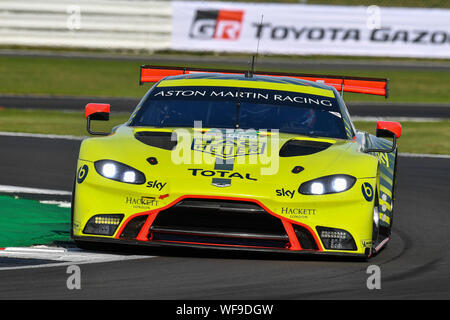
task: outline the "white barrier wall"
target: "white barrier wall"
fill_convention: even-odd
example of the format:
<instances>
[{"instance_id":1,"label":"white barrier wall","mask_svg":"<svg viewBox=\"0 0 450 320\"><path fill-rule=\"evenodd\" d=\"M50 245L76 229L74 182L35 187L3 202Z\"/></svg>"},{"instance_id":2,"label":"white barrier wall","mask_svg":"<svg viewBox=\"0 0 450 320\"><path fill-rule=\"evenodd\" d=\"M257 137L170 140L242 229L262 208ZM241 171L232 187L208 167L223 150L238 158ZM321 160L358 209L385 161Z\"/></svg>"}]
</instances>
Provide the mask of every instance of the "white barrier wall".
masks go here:
<instances>
[{"instance_id":1,"label":"white barrier wall","mask_svg":"<svg viewBox=\"0 0 450 320\"><path fill-rule=\"evenodd\" d=\"M281 54L318 55L385 56L407 57L450 58L450 9L395 8L355 6L351 7L337 6L290 4L244 3L173 1L173 23L172 48L178 50L246 52L255 52L260 38L259 51L265 53Z\"/></svg>"},{"instance_id":2,"label":"white barrier wall","mask_svg":"<svg viewBox=\"0 0 450 320\"><path fill-rule=\"evenodd\" d=\"M254 53L259 43L259 52L275 54L376 56L439 58L450 58L450 9L396 8L355 6L351 7L339 6L267 3L134 0L0 0L0 45L4 45L141 50L152 51L166 49L189 51L205 51Z\"/></svg>"},{"instance_id":3,"label":"white barrier wall","mask_svg":"<svg viewBox=\"0 0 450 320\"><path fill-rule=\"evenodd\" d=\"M84 0L83 0L0 0L0 45L38 46L113 49L157 50L170 48L172 7L169 1Z\"/></svg>"}]
</instances>

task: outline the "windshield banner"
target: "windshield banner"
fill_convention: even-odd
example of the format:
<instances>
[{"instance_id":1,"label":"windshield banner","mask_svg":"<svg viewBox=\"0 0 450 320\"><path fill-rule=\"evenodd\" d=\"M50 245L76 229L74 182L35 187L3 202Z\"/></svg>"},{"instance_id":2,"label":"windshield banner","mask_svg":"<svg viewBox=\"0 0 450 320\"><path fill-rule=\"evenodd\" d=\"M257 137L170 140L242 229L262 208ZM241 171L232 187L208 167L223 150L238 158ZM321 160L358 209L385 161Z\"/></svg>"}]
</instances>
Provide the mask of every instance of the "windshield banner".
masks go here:
<instances>
[{"instance_id":1,"label":"windshield banner","mask_svg":"<svg viewBox=\"0 0 450 320\"><path fill-rule=\"evenodd\" d=\"M163 99L174 100L197 100L206 101L210 100L240 102L245 102L257 104L276 105L290 106L308 108L319 109L327 111L341 112L337 101L334 97L330 97L294 92L246 88L220 87L161 87L155 87L152 91L150 96L152 100L159 100Z\"/></svg>"},{"instance_id":2,"label":"windshield banner","mask_svg":"<svg viewBox=\"0 0 450 320\"><path fill-rule=\"evenodd\" d=\"M401 8L370 6L338 6L298 4L207 2L173 1L172 49L176 50L236 52L255 53L258 46L260 53L273 54L377 56L436 58L450 58L450 9Z\"/></svg>"}]
</instances>

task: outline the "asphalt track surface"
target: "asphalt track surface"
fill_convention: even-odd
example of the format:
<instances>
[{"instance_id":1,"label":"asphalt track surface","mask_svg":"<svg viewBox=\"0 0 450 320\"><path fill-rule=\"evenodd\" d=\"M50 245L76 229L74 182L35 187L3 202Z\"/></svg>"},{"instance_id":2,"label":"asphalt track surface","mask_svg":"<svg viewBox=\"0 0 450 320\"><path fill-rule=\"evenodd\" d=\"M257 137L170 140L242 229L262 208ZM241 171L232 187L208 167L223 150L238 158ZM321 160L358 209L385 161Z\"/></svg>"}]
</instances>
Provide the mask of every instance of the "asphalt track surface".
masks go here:
<instances>
[{"instance_id":1,"label":"asphalt track surface","mask_svg":"<svg viewBox=\"0 0 450 320\"><path fill-rule=\"evenodd\" d=\"M349 70L363 68L367 70L385 68L412 70L445 71L450 70L450 63L443 61L409 61L387 60L347 59L334 58L330 59L284 58L268 56L258 56L257 61L257 69L264 70L276 68L280 70L291 70L303 67L321 72L335 69L340 70L345 69ZM138 61L144 64L165 65L169 64L196 65L200 61L205 64L222 68L224 64L242 66L241 70L247 68L251 57L241 56L200 55L188 55L179 53L171 54L136 55L76 52L54 52L42 50L20 50L0 49L0 56L10 56L45 57L58 59L65 58ZM93 97L68 97L54 96L0 95L0 107L8 108L64 110L82 111L87 103L91 102L110 103L112 112L131 112L139 102L139 98L126 97L120 98L107 97L103 98ZM388 100L372 103L348 103L348 108L351 115L359 117L394 117L427 118L450 118L450 104L392 103Z\"/></svg>"},{"instance_id":2,"label":"asphalt track surface","mask_svg":"<svg viewBox=\"0 0 450 320\"><path fill-rule=\"evenodd\" d=\"M450 159L399 157L398 183L393 235L389 245L369 261L319 258L278 254L244 253L191 250L132 250L134 254L150 255L155 256L136 260L81 265L81 290L67 290L66 283L68 275L66 266L9 270L0 270L0 299L187 299L191 300L266 299L282 300L297 299L450 299L449 208ZM66 190L71 190L78 148L80 141L0 136L1 150L9 150L0 154L0 184ZM381 269L381 290L371 290L367 289L367 267L375 264ZM10 261L9 264L26 264L30 262Z\"/></svg>"},{"instance_id":3,"label":"asphalt track surface","mask_svg":"<svg viewBox=\"0 0 450 320\"><path fill-rule=\"evenodd\" d=\"M167 54L158 53L142 55L138 54L100 53L81 51L64 51L56 52L52 51L25 49L27 50L0 49L0 56L25 57L68 58L85 59L94 59L124 61L136 61L145 64L165 65L166 64L197 65L200 61L212 66L235 65L241 68L248 68L252 59L252 55L219 55L215 53L197 54L189 54L178 52L167 53ZM438 61L414 60L407 61L396 59L371 59L363 58L359 59L333 58L320 59L296 57L281 57L266 55L258 55L256 61L257 70L265 70L272 68L292 70L292 68L299 68L304 67L308 69L324 70L335 69L357 69L361 68L368 69L390 68L410 70L450 70L450 63L444 60Z\"/></svg>"}]
</instances>

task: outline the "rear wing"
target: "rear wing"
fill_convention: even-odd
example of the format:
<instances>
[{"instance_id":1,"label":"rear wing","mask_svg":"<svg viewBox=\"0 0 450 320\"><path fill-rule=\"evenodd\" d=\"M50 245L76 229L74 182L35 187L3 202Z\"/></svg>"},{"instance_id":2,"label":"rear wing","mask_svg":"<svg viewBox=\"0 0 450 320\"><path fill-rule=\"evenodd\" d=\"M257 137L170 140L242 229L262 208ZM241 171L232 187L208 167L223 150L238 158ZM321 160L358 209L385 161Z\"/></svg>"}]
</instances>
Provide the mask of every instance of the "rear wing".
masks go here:
<instances>
[{"instance_id":1,"label":"rear wing","mask_svg":"<svg viewBox=\"0 0 450 320\"><path fill-rule=\"evenodd\" d=\"M251 73L255 75L278 77L288 77L312 81L331 86L342 93L345 92L379 95L387 98L389 94L388 85L388 79L382 78L357 77L351 76L325 75L275 72L269 72L259 71ZM240 74L245 74L249 76L248 72L240 70L230 70L203 68L175 67L142 65L140 71L140 84L151 82L157 82L166 77L186 74L205 73Z\"/></svg>"}]
</instances>

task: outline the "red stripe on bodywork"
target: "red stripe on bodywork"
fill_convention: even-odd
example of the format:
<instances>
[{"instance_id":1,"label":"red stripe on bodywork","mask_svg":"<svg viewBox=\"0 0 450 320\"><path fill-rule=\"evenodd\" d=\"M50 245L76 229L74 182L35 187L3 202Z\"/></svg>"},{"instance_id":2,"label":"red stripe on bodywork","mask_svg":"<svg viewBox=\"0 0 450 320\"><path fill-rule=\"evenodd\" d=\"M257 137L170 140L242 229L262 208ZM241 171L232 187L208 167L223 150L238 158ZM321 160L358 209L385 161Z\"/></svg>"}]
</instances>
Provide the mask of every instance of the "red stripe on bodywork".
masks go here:
<instances>
[{"instance_id":1,"label":"red stripe on bodywork","mask_svg":"<svg viewBox=\"0 0 450 320\"><path fill-rule=\"evenodd\" d=\"M272 211L259 201L255 199L233 197L217 196L193 195L186 195L178 198L164 207L159 208L143 212L137 213L129 217L122 225L117 232L115 238L119 239L120 235L127 224L134 218L141 215L149 215L144 225L140 231L136 239L140 241L148 241L147 237L149 230L157 215L161 211L168 209L184 199L207 199L228 200L252 202L258 205L268 213L276 217L281 220L289 238L290 246L289 250L294 250L298 251L302 249L293 229L292 224L297 224L307 229L312 235L319 249L318 251L323 251L321 244L315 233L311 227L305 224L283 217ZM214 244L204 243L213 246L229 246L246 247L239 245L234 245Z\"/></svg>"}]
</instances>

